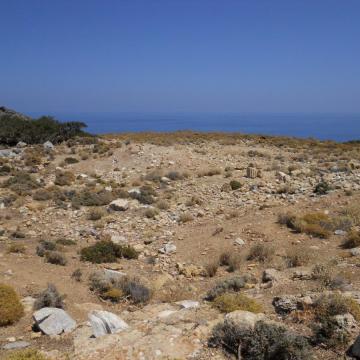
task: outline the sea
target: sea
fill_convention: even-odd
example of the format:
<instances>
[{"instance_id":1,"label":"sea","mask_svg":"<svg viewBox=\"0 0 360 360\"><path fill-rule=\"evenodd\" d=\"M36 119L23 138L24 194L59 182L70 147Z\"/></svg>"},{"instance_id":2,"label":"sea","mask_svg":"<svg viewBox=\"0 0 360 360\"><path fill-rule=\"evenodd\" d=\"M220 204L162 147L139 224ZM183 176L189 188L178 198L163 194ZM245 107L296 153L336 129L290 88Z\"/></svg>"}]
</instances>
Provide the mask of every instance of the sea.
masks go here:
<instances>
[{"instance_id":1,"label":"sea","mask_svg":"<svg viewBox=\"0 0 360 360\"><path fill-rule=\"evenodd\" d=\"M87 131L94 134L116 133L123 132L141 132L145 131L160 132L187 130L213 132L238 132L246 134L276 135L305 138L314 138L322 140L331 140L342 142L353 140L360 140L360 114L333 114L318 113L312 114L290 113L174 113L156 113L124 112L112 113L108 112L98 113L81 112L75 113L55 112L45 115L50 115L61 121L81 121L87 124ZM34 118L45 114L35 113L30 113Z\"/></svg>"}]
</instances>

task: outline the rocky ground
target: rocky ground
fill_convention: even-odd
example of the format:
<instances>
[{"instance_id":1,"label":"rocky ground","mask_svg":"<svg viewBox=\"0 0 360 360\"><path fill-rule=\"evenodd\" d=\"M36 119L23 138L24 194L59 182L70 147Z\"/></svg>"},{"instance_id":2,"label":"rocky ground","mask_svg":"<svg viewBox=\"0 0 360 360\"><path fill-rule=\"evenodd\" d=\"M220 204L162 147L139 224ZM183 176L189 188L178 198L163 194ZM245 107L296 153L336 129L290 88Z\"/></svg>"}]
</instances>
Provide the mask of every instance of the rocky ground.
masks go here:
<instances>
[{"instance_id":1,"label":"rocky ground","mask_svg":"<svg viewBox=\"0 0 360 360\"><path fill-rule=\"evenodd\" d=\"M360 216L360 145L277 138L181 133L177 134L134 134L110 135L97 140L70 141L66 144L33 146L21 144L14 148L0 150L0 283L11 285L19 295L26 311L20 320L0 329L0 357L4 359L17 348L27 347L38 349L51 359L225 359L233 356L230 349L209 342L215 326L230 318L236 323L255 326L251 308L237 305L228 310L208 294L217 285L234 278L242 284L237 288L226 288L223 293L243 295L257 303L257 318L281 325L310 341L314 359L333 359L342 358L359 333L360 306L334 314L348 340L335 345L325 340L316 341L312 325L318 321L319 297L335 294L360 304L359 234ZM108 262L94 263L84 260L82 249L104 241L131 248L137 255ZM38 315L33 306L48 284L53 284L64 299L64 311L52 312L47 322L58 322L59 326L38 321L39 329L33 326ZM91 282L94 273L107 279L120 294L108 296ZM140 284L143 298L116 285L125 279ZM52 243L56 248L44 248L44 241Z\"/></svg>"}]
</instances>

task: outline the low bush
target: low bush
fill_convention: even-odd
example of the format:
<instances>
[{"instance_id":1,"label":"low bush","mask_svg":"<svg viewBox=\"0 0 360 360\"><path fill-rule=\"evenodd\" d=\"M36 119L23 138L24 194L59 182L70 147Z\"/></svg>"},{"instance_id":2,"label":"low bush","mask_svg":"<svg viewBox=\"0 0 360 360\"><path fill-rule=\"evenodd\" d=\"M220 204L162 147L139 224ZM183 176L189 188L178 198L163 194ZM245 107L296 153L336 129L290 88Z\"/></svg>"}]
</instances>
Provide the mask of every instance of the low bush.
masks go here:
<instances>
[{"instance_id":1,"label":"low bush","mask_svg":"<svg viewBox=\"0 0 360 360\"><path fill-rule=\"evenodd\" d=\"M214 329L209 342L211 346L221 347L228 352L244 360L309 360L313 358L308 342L305 338L299 335L292 333L282 326L272 323L267 323L262 321L258 321L253 329L239 326L231 322L226 322L218 324Z\"/></svg>"},{"instance_id":2,"label":"low bush","mask_svg":"<svg viewBox=\"0 0 360 360\"><path fill-rule=\"evenodd\" d=\"M269 261L273 258L275 252L274 248L268 245L259 243L261 244L256 244L251 247L249 252L248 259L251 260L255 260L260 262L264 262Z\"/></svg>"},{"instance_id":3,"label":"low bush","mask_svg":"<svg viewBox=\"0 0 360 360\"><path fill-rule=\"evenodd\" d=\"M307 265L310 260L310 255L308 251L306 249L302 248L292 248L286 251L285 261L288 267L294 267L303 266Z\"/></svg>"},{"instance_id":4,"label":"low bush","mask_svg":"<svg viewBox=\"0 0 360 360\"><path fill-rule=\"evenodd\" d=\"M230 180L230 184L231 190L237 190L241 188L242 186L241 182L240 182L236 180L232 180L231 182Z\"/></svg>"},{"instance_id":5,"label":"low bush","mask_svg":"<svg viewBox=\"0 0 360 360\"><path fill-rule=\"evenodd\" d=\"M102 240L95 244L84 248L80 252L82 261L88 261L93 263L97 263L116 262L118 258L123 257L129 259L136 259L138 256L138 254L133 247L129 246L122 246L109 241Z\"/></svg>"},{"instance_id":6,"label":"low bush","mask_svg":"<svg viewBox=\"0 0 360 360\"><path fill-rule=\"evenodd\" d=\"M54 183L59 186L70 186L75 180L75 175L70 171L57 171L56 173L56 177Z\"/></svg>"},{"instance_id":7,"label":"low bush","mask_svg":"<svg viewBox=\"0 0 360 360\"><path fill-rule=\"evenodd\" d=\"M0 326L5 326L10 325L16 322L23 316L24 312L23 307L15 290L10 286L4 284L0 284Z\"/></svg>"},{"instance_id":8,"label":"low bush","mask_svg":"<svg viewBox=\"0 0 360 360\"><path fill-rule=\"evenodd\" d=\"M2 187L8 188L13 191L19 195L25 195L29 194L32 190L37 189L40 187L40 183L35 180L35 178L28 173L23 171L18 171L15 175L6 180L2 185Z\"/></svg>"},{"instance_id":9,"label":"low bush","mask_svg":"<svg viewBox=\"0 0 360 360\"><path fill-rule=\"evenodd\" d=\"M347 236L343 243L342 244L343 248L349 249L353 248L358 247L360 246L360 232L355 231L351 231Z\"/></svg>"},{"instance_id":10,"label":"low bush","mask_svg":"<svg viewBox=\"0 0 360 360\"><path fill-rule=\"evenodd\" d=\"M213 169L209 169L203 170L198 173L198 177L208 177L222 174L220 169L212 168Z\"/></svg>"},{"instance_id":11,"label":"low bush","mask_svg":"<svg viewBox=\"0 0 360 360\"><path fill-rule=\"evenodd\" d=\"M66 157L64 160L65 164L74 164L79 162L79 160L73 157Z\"/></svg>"},{"instance_id":12,"label":"low bush","mask_svg":"<svg viewBox=\"0 0 360 360\"><path fill-rule=\"evenodd\" d=\"M94 208L89 211L87 217L88 220L97 221L101 219L105 214L105 211L102 209L98 209Z\"/></svg>"},{"instance_id":13,"label":"low bush","mask_svg":"<svg viewBox=\"0 0 360 360\"><path fill-rule=\"evenodd\" d=\"M145 217L149 219L154 219L159 213L159 211L157 209L153 208L149 208L144 211L144 213Z\"/></svg>"},{"instance_id":14,"label":"low bush","mask_svg":"<svg viewBox=\"0 0 360 360\"><path fill-rule=\"evenodd\" d=\"M262 312L262 307L259 303L243 294L239 293L225 293L216 298L213 302L213 306L220 310L222 312L227 313L238 310L249 311L249 312L258 313Z\"/></svg>"},{"instance_id":15,"label":"low bush","mask_svg":"<svg viewBox=\"0 0 360 360\"><path fill-rule=\"evenodd\" d=\"M105 292L101 294L101 297L106 300L109 300L116 303L120 301L125 296L124 292L120 289L116 288L111 288Z\"/></svg>"},{"instance_id":16,"label":"low bush","mask_svg":"<svg viewBox=\"0 0 360 360\"><path fill-rule=\"evenodd\" d=\"M219 296L227 292L237 292L244 288L249 284L254 284L258 281L252 275L246 274L245 275L233 277L225 280L216 284L211 290L209 290L205 298L209 301L212 301Z\"/></svg>"},{"instance_id":17,"label":"low bush","mask_svg":"<svg viewBox=\"0 0 360 360\"><path fill-rule=\"evenodd\" d=\"M35 191L32 196L34 200L39 201L47 201L52 199L52 193L46 189L40 189L36 191Z\"/></svg>"},{"instance_id":18,"label":"low bush","mask_svg":"<svg viewBox=\"0 0 360 360\"><path fill-rule=\"evenodd\" d=\"M74 271L71 276L75 281L80 282L82 278L82 273L81 269L77 268L79 269L74 270Z\"/></svg>"},{"instance_id":19,"label":"low bush","mask_svg":"<svg viewBox=\"0 0 360 360\"><path fill-rule=\"evenodd\" d=\"M81 191L75 194L75 195L72 199L72 206L75 208L80 208L80 206L102 206L107 205L112 201L115 199L115 198L112 192L106 190L94 191L93 191L85 189Z\"/></svg>"},{"instance_id":20,"label":"low bush","mask_svg":"<svg viewBox=\"0 0 360 360\"><path fill-rule=\"evenodd\" d=\"M10 174L11 172L11 168L10 166L5 164L5 165L0 166L0 176L5 176Z\"/></svg>"},{"instance_id":21,"label":"low bush","mask_svg":"<svg viewBox=\"0 0 360 360\"><path fill-rule=\"evenodd\" d=\"M233 272L239 269L241 265L242 261L242 256L236 253L232 253L228 260L228 269L226 269L230 272Z\"/></svg>"},{"instance_id":22,"label":"low bush","mask_svg":"<svg viewBox=\"0 0 360 360\"><path fill-rule=\"evenodd\" d=\"M160 200L156 203L156 207L161 210L168 210L170 207L169 203L165 200Z\"/></svg>"},{"instance_id":23,"label":"low bush","mask_svg":"<svg viewBox=\"0 0 360 360\"><path fill-rule=\"evenodd\" d=\"M179 223L184 223L189 222L193 220L193 216L189 213L187 212L185 213L181 213L178 220Z\"/></svg>"},{"instance_id":24,"label":"low bush","mask_svg":"<svg viewBox=\"0 0 360 360\"><path fill-rule=\"evenodd\" d=\"M146 303L150 300L151 296L151 292L150 289L140 282L139 280L135 279L124 279L124 280L121 284L121 288L124 292L127 295L136 303Z\"/></svg>"},{"instance_id":25,"label":"low bush","mask_svg":"<svg viewBox=\"0 0 360 360\"><path fill-rule=\"evenodd\" d=\"M52 307L59 308L63 309L64 307L64 296L60 295L55 285L53 284L48 284L47 288L38 295L35 301L34 306L34 310L38 310L45 307Z\"/></svg>"},{"instance_id":26,"label":"low bush","mask_svg":"<svg viewBox=\"0 0 360 360\"><path fill-rule=\"evenodd\" d=\"M53 242L45 240L41 240L39 243L39 244L36 249L36 254L41 257L43 257L47 251L52 251L56 250L56 244Z\"/></svg>"},{"instance_id":27,"label":"low bush","mask_svg":"<svg viewBox=\"0 0 360 360\"><path fill-rule=\"evenodd\" d=\"M57 265L64 266L67 264L67 260L65 256L61 253L57 251L46 251L45 254L45 258L46 262L52 264Z\"/></svg>"},{"instance_id":28,"label":"low bush","mask_svg":"<svg viewBox=\"0 0 360 360\"><path fill-rule=\"evenodd\" d=\"M72 240L73 239L60 238L56 240L56 244L58 245L67 246L71 246L76 245L76 241Z\"/></svg>"},{"instance_id":29,"label":"low bush","mask_svg":"<svg viewBox=\"0 0 360 360\"><path fill-rule=\"evenodd\" d=\"M314 189L314 193L318 194L319 195L324 195L328 193L331 189L330 185L327 182L323 181L316 185Z\"/></svg>"},{"instance_id":30,"label":"low bush","mask_svg":"<svg viewBox=\"0 0 360 360\"><path fill-rule=\"evenodd\" d=\"M6 356L4 360L48 360L50 359L46 357L34 349L26 349L24 350L20 350L13 352Z\"/></svg>"},{"instance_id":31,"label":"low bush","mask_svg":"<svg viewBox=\"0 0 360 360\"><path fill-rule=\"evenodd\" d=\"M8 249L8 253L21 253L21 254L25 253L26 249L26 247L22 244L14 243L10 245Z\"/></svg>"},{"instance_id":32,"label":"low bush","mask_svg":"<svg viewBox=\"0 0 360 360\"><path fill-rule=\"evenodd\" d=\"M214 262L209 262L209 263L205 265L205 269L208 276L210 277L214 277L216 274L218 269L219 263L216 261L212 261Z\"/></svg>"}]
</instances>

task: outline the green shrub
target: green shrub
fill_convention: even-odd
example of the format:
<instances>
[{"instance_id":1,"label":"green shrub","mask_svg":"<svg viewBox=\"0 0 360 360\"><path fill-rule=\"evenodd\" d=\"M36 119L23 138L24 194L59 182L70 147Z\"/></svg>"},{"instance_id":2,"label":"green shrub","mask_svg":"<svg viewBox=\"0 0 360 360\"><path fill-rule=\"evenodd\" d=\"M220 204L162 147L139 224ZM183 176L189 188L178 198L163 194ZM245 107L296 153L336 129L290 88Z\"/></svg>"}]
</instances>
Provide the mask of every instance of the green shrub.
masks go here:
<instances>
[{"instance_id":1,"label":"green shrub","mask_svg":"<svg viewBox=\"0 0 360 360\"><path fill-rule=\"evenodd\" d=\"M15 116L9 116L5 115L0 118L0 143L12 146L16 145L18 142L22 141L28 144L40 144L50 140L53 143L58 143L67 140L76 136L83 136L85 133L81 130L87 126L80 122L69 122L61 123L51 117L44 116L34 120L27 120L23 118Z\"/></svg>"},{"instance_id":2,"label":"green shrub","mask_svg":"<svg viewBox=\"0 0 360 360\"><path fill-rule=\"evenodd\" d=\"M227 313L232 312L237 310L250 311L248 312L258 313L262 312L262 306L253 299L250 298L243 294L239 293L226 293L219 296L214 300L213 305L222 312Z\"/></svg>"},{"instance_id":3,"label":"green shrub","mask_svg":"<svg viewBox=\"0 0 360 360\"><path fill-rule=\"evenodd\" d=\"M17 294L14 289L10 286L4 284L0 284L0 326L5 326L10 325L16 322L23 316L24 312L23 307L19 299Z\"/></svg>"},{"instance_id":4,"label":"green shrub","mask_svg":"<svg viewBox=\"0 0 360 360\"><path fill-rule=\"evenodd\" d=\"M48 284L47 288L38 295L34 304L34 310L38 310L45 307L52 307L59 308L63 309L64 307L64 296L60 295L55 285L51 284Z\"/></svg>"},{"instance_id":5,"label":"green shrub","mask_svg":"<svg viewBox=\"0 0 360 360\"><path fill-rule=\"evenodd\" d=\"M123 258L133 259L138 257L138 253L130 246L122 246L114 243L110 241L100 241L95 244L81 249L81 261L88 261L93 263L97 263L116 262L118 258L125 257Z\"/></svg>"},{"instance_id":6,"label":"green shrub","mask_svg":"<svg viewBox=\"0 0 360 360\"><path fill-rule=\"evenodd\" d=\"M236 180L232 180L231 182L230 180L230 186L232 190L236 190L241 188L242 186L241 182L240 182Z\"/></svg>"},{"instance_id":7,"label":"green shrub","mask_svg":"<svg viewBox=\"0 0 360 360\"><path fill-rule=\"evenodd\" d=\"M36 350L32 349L28 349L24 350L21 350L10 353L12 354L7 355L5 359L3 360L49 360L49 359L41 354Z\"/></svg>"},{"instance_id":8,"label":"green shrub","mask_svg":"<svg viewBox=\"0 0 360 360\"><path fill-rule=\"evenodd\" d=\"M259 320L255 325L254 329L237 326L231 322L226 322L218 324L214 329L210 341L210 345L218 347L222 347L228 352L242 359L247 360L310 360L313 358L307 340L303 337L289 331L282 326L272 323L267 323Z\"/></svg>"}]
</instances>

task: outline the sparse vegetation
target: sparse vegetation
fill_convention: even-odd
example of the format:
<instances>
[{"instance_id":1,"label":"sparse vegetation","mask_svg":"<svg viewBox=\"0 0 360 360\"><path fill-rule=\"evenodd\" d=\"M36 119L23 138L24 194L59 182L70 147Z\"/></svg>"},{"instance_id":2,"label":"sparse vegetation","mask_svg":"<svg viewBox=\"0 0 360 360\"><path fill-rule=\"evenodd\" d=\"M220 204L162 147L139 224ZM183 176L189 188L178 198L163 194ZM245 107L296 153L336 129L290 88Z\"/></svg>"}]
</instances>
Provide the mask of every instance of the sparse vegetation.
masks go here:
<instances>
[{"instance_id":1,"label":"sparse vegetation","mask_svg":"<svg viewBox=\"0 0 360 360\"><path fill-rule=\"evenodd\" d=\"M11 353L6 356L4 360L48 360L50 359L44 356L38 351L34 349L26 349L24 350L19 350Z\"/></svg>"},{"instance_id":2,"label":"sparse vegetation","mask_svg":"<svg viewBox=\"0 0 360 360\"><path fill-rule=\"evenodd\" d=\"M57 251L46 251L45 254L45 258L46 262L52 264L57 265L64 266L67 264L67 260L65 256L61 253Z\"/></svg>"}]
</instances>

